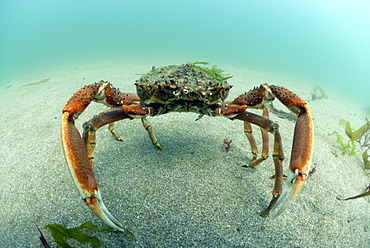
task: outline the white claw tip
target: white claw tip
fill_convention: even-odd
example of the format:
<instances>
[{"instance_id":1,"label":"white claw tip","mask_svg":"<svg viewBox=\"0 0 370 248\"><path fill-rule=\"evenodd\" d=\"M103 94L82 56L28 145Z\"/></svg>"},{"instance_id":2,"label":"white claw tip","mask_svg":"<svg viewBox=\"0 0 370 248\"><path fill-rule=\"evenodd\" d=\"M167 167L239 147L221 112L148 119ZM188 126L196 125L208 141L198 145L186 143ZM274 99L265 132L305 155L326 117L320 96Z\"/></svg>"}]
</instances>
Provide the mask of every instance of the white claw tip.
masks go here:
<instances>
[{"instance_id":1,"label":"white claw tip","mask_svg":"<svg viewBox=\"0 0 370 248\"><path fill-rule=\"evenodd\" d=\"M296 194L292 193L295 192L295 184L296 178L298 174L298 170L297 169L294 173L290 171L289 170L288 175L285 183L283 187L281 195L280 195L278 200L271 210L272 211L276 210L277 208L277 212L272 216L275 218L281 214L290 204L295 198Z\"/></svg>"}]
</instances>

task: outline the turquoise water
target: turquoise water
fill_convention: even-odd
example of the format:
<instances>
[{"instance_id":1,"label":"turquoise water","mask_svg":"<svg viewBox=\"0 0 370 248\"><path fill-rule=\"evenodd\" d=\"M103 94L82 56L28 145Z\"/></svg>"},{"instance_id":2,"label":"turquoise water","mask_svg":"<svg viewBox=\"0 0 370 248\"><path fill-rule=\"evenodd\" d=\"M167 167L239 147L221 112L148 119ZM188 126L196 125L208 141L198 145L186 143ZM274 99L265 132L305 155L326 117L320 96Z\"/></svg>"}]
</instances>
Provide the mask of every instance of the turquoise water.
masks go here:
<instances>
[{"instance_id":1,"label":"turquoise water","mask_svg":"<svg viewBox=\"0 0 370 248\"><path fill-rule=\"evenodd\" d=\"M370 78L369 70L370 64L370 2L357 0L353 1L269 1L265 0L253 1L210 1L195 0L179 1L162 0L152 1L139 0L135 1L46 1L1 0L0 5L0 83L5 84L20 74L24 74L34 71L45 71L49 68L56 68L70 64L116 60L154 60L169 61L167 64L198 60L205 60L215 64L247 67L266 72L295 78L320 85L328 91L333 90L347 94L369 106Z\"/></svg>"}]
</instances>

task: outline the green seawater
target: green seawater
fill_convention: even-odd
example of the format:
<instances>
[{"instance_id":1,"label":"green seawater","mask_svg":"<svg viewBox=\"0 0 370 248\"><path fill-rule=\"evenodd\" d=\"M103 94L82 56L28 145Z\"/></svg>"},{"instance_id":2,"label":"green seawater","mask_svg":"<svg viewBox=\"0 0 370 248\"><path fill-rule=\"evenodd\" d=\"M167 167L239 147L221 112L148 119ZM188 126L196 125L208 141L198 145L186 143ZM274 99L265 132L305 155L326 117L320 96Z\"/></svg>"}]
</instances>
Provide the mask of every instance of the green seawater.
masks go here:
<instances>
[{"instance_id":1,"label":"green seawater","mask_svg":"<svg viewBox=\"0 0 370 248\"><path fill-rule=\"evenodd\" d=\"M2 0L0 4L0 90L6 88L17 76L35 71L41 71L81 63L121 60L139 61L144 60L162 61L166 64L180 63L190 61L209 61L213 64L251 68L268 73L296 78L314 85L319 85L329 93L333 91L350 96L361 104L370 105L369 95L370 89L370 34L369 30L370 18L370 2L365 0L343 1L329 0L297 1L239 0L235 1L205 0L159 0L155 1L143 0L130 1L126 0L95 1L79 0L48 1L44 0Z\"/></svg>"}]
</instances>

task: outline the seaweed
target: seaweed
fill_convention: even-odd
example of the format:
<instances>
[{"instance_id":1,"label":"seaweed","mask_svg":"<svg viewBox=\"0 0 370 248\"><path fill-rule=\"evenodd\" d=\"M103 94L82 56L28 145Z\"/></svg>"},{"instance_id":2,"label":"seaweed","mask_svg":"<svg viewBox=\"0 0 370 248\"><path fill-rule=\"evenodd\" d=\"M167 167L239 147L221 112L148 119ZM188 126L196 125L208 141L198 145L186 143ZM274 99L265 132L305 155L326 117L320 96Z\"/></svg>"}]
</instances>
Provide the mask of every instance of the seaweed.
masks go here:
<instances>
[{"instance_id":1,"label":"seaweed","mask_svg":"<svg viewBox=\"0 0 370 248\"><path fill-rule=\"evenodd\" d=\"M370 183L369 185L365 185L365 191L362 193L355 196L350 197L346 198L343 198L335 197L339 200L350 200L363 197L368 196L370 196Z\"/></svg>"},{"instance_id":2,"label":"seaweed","mask_svg":"<svg viewBox=\"0 0 370 248\"><path fill-rule=\"evenodd\" d=\"M367 152L370 148L370 122L366 118L366 123L357 130L356 131L352 131L351 124L347 120L345 131L346 135L351 139L349 140L355 141L363 148L362 158L366 169L370 169L370 164L369 157Z\"/></svg>"},{"instance_id":3,"label":"seaweed","mask_svg":"<svg viewBox=\"0 0 370 248\"><path fill-rule=\"evenodd\" d=\"M369 157L367 152L370 148L370 122L366 118L366 123L357 130L355 131L352 130L350 122L347 121L345 124L345 132L352 142L357 142L361 146L363 150L362 157L365 167L365 169L370 169L370 164ZM338 200L349 200L363 197L368 196L370 196L370 184L368 185L367 185L364 192L355 196L354 196L347 198L341 198L337 197ZM341 120L340 124L344 124L344 120Z\"/></svg>"},{"instance_id":4,"label":"seaweed","mask_svg":"<svg viewBox=\"0 0 370 248\"><path fill-rule=\"evenodd\" d=\"M225 81L228 79L232 78L234 76L227 74L223 74L224 70L219 69L216 65L212 66L212 68L210 69L199 65L209 65L209 63L207 62L203 62L197 61L195 62L187 62L186 64L209 75L213 78L218 81Z\"/></svg>"},{"instance_id":5,"label":"seaweed","mask_svg":"<svg viewBox=\"0 0 370 248\"><path fill-rule=\"evenodd\" d=\"M232 141L231 138L229 141L226 137L223 142L226 146L225 148L224 146L224 150L227 152L230 150Z\"/></svg>"},{"instance_id":6,"label":"seaweed","mask_svg":"<svg viewBox=\"0 0 370 248\"><path fill-rule=\"evenodd\" d=\"M370 169L370 165L369 156L367 152L370 148L370 121L366 118L366 123L354 132L351 127L351 123L349 121L341 120L339 122L340 125L345 125L345 132L348 137L352 143L357 142L363 150L362 157L363 160L365 165L365 169ZM359 198L367 196L370 196L370 184L366 186L365 190L366 191L361 194L346 198L341 198L337 197L338 200L345 201ZM341 138L341 136L339 141L338 135L340 136L337 131L332 132L337 134L337 143L341 143L342 148L344 144Z\"/></svg>"},{"instance_id":7,"label":"seaweed","mask_svg":"<svg viewBox=\"0 0 370 248\"><path fill-rule=\"evenodd\" d=\"M366 120L367 122L361 127L357 130L356 131L352 131L351 124L347 120L345 132L349 138L355 141L360 140L365 134L365 138L364 143L365 141L368 146L370 145L370 137L366 137L366 136L370 136L370 132L368 132L370 128L370 121Z\"/></svg>"},{"instance_id":8,"label":"seaweed","mask_svg":"<svg viewBox=\"0 0 370 248\"><path fill-rule=\"evenodd\" d=\"M100 240L96 237L95 236L91 236L81 231L85 228L92 230L99 228L99 227L94 225L90 222L87 222L78 227L72 228L66 228L65 226L57 224L46 225L44 228L48 228L50 231L54 240L59 246L69 248L71 247L67 242L68 239L71 238L78 240L80 242L84 243L88 243L91 245L95 247L101 247L102 245Z\"/></svg>"},{"instance_id":9,"label":"seaweed","mask_svg":"<svg viewBox=\"0 0 370 248\"><path fill-rule=\"evenodd\" d=\"M370 149L370 122L366 118L366 123L357 130L353 131L350 122L342 119L339 122L340 125L345 126L345 132L349 139L347 143L343 142L341 135L336 131L327 135L335 135L337 138L336 142L338 143L342 151L342 155L355 155L356 146L355 141L362 149L362 158L366 169L370 169L370 162L368 152Z\"/></svg>"},{"instance_id":10,"label":"seaweed","mask_svg":"<svg viewBox=\"0 0 370 248\"><path fill-rule=\"evenodd\" d=\"M333 132L328 134L328 136L335 135L337 139L336 141L339 145L341 149L341 155L343 156L347 155L352 156L356 154L355 150L356 148L356 146L353 140L349 140L347 143L343 142L343 138L342 137L337 131L333 131Z\"/></svg>"},{"instance_id":11,"label":"seaweed","mask_svg":"<svg viewBox=\"0 0 370 248\"><path fill-rule=\"evenodd\" d=\"M311 93L310 93L312 97L312 101L316 100L327 99L328 97L324 91L320 86L316 85L313 89Z\"/></svg>"},{"instance_id":12,"label":"seaweed","mask_svg":"<svg viewBox=\"0 0 370 248\"><path fill-rule=\"evenodd\" d=\"M103 231L114 232L115 230L108 228L103 228L99 226L93 225L90 221L85 223L78 227L72 228L66 228L65 226L57 224L46 225L44 228L49 229L55 242L60 246L64 248L68 248L72 247L66 242L71 238L76 240L82 243L87 243L94 247L102 247L102 243L97 237L88 235L81 230L88 229L96 231ZM129 240L132 240L134 236L132 233L127 231L126 236Z\"/></svg>"}]
</instances>

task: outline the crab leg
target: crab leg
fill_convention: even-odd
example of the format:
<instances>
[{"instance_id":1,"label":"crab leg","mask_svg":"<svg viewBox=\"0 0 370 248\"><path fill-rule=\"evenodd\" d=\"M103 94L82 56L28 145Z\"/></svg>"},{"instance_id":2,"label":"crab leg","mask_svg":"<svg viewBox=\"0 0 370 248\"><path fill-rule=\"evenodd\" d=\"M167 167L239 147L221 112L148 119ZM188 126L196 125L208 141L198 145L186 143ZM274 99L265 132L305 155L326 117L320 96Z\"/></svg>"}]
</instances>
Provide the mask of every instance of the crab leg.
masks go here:
<instances>
[{"instance_id":1,"label":"crab leg","mask_svg":"<svg viewBox=\"0 0 370 248\"><path fill-rule=\"evenodd\" d=\"M147 131L151 140L153 145L155 145L158 149L162 149L162 147L158 142L158 141L155 136L153 130L149 121L144 117L145 118L141 118L142 124Z\"/></svg>"},{"instance_id":2,"label":"crab leg","mask_svg":"<svg viewBox=\"0 0 370 248\"><path fill-rule=\"evenodd\" d=\"M272 193L273 197L268 207L261 214L261 216L267 216L274 205L275 205L282 190L283 173L283 169L282 162L284 159L284 155L283 151L281 138L278 126L277 124L268 119L250 112L245 112L241 114L236 116L235 119L240 119L240 120L249 122L253 124L257 125L265 130L274 134L274 144L273 157L275 168L275 183L274 188Z\"/></svg>"},{"instance_id":3,"label":"crab leg","mask_svg":"<svg viewBox=\"0 0 370 248\"><path fill-rule=\"evenodd\" d=\"M244 124L244 133L246 136L249 142L251 147L251 151L253 155L252 162L247 165L243 165L243 167L249 167L251 163L252 163L257 160L258 150L256 142L254 137L252 133L252 127L250 122L245 121Z\"/></svg>"},{"instance_id":4,"label":"crab leg","mask_svg":"<svg viewBox=\"0 0 370 248\"><path fill-rule=\"evenodd\" d=\"M270 88L274 95L286 106L294 113L298 114L298 118L295 127L288 175L279 199L273 209L277 209L280 208L276 214L276 216L283 212L296 197L299 193L305 182L308 176L312 158L313 146L313 139L314 133L313 122L310 110L306 102L290 91L282 87L275 86L271 85Z\"/></svg>"},{"instance_id":5,"label":"crab leg","mask_svg":"<svg viewBox=\"0 0 370 248\"><path fill-rule=\"evenodd\" d=\"M85 203L99 219L101 219L106 225L123 232L128 232L123 227L111 214L106 207L102 199L98 185L94 175L93 163L90 162L85 146L77 129L74 124L70 119L69 113L65 112L63 115L62 126L62 137L63 149L66 159L68 167L77 190Z\"/></svg>"},{"instance_id":6,"label":"crab leg","mask_svg":"<svg viewBox=\"0 0 370 248\"><path fill-rule=\"evenodd\" d=\"M120 137L115 131L114 126L114 122L110 123L109 124L108 129L114 137L115 139L119 141L123 141Z\"/></svg>"},{"instance_id":7,"label":"crab leg","mask_svg":"<svg viewBox=\"0 0 370 248\"><path fill-rule=\"evenodd\" d=\"M133 119L121 108L115 108L103 112L98 115L97 115L87 122L86 121L83 125L84 130L82 135L82 139L87 152L88 158L94 169L94 159L93 152L96 144L95 137L96 130L97 130L101 127L107 124L111 124L117 121L122 120L128 118ZM122 140L121 137L120 140Z\"/></svg>"},{"instance_id":8,"label":"crab leg","mask_svg":"<svg viewBox=\"0 0 370 248\"><path fill-rule=\"evenodd\" d=\"M257 147L255 140L252 134L252 128L250 123L245 121L244 124L245 135L246 135L250 143L253 156L252 160L248 165L242 166L245 167L254 167L260 163L268 158L269 148L269 142L268 133L265 128L260 128L262 137L262 148L261 157L257 159L258 150ZM268 110L265 106L263 109L263 117L268 118L269 118Z\"/></svg>"},{"instance_id":9,"label":"crab leg","mask_svg":"<svg viewBox=\"0 0 370 248\"><path fill-rule=\"evenodd\" d=\"M129 95L118 92L118 90L112 88L108 82L101 82L86 86L72 96L63 109L62 125L61 132L62 145L68 167L74 183L79 193L83 200L96 216L109 226L117 230L124 232L128 232L111 214L105 206L96 180L94 174L94 169L92 152L94 148L95 130L101 126L111 123L115 121L131 117L125 113L124 108L117 108L106 111L100 114L98 118L94 118L85 125L85 131L88 129L92 135L84 135L84 142L74 123L75 119L84 111L91 101L104 102L113 106L119 106L119 104L132 103L132 99ZM115 94L111 93L116 90Z\"/></svg>"},{"instance_id":10,"label":"crab leg","mask_svg":"<svg viewBox=\"0 0 370 248\"><path fill-rule=\"evenodd\" d=\"M278 209L276 216L283 212L299 193L308 175L312 158L313 142L313 123L311 114L307 103L292 92L282 87L271 85L261 85L261 86L241 95L231 102L229 102L215 112L215 114L223 115L231 119L237 119L257 125L265 130L274 134L274 147L273 158L275 166L275 184L273 192L273 197L269 205L261 215L266 217L271 210ZM246 111L247 108L265 108L265 104L274 100L276 98L294 113L298 115L298 118L295 127L288 177L282 190L282 180L283 176L282 169L282 161L284 158L281 138L278 129L278 125L269 120L267 112L260 116L254 114ZM268 139L263 136L264 145L263 146L266 152ZM255 146L251 141L252 151ZM245 130L249 131L248 123ZM248 139L252 134L247 134Z\"/></svg>"}]
</instances>

